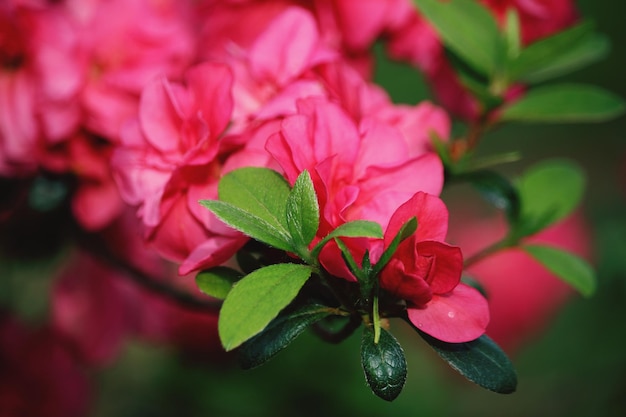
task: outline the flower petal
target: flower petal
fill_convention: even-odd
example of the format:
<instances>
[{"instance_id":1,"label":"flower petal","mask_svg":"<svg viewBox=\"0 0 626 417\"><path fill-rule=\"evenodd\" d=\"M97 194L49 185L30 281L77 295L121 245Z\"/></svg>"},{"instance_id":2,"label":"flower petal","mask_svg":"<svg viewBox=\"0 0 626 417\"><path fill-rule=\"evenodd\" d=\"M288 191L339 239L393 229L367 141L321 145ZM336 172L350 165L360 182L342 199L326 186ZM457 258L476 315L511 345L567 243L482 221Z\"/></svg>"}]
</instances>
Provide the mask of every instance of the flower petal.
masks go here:
<instances>
[{"instance_id":1,"label":"flower petal","mask_svg":"<svg viewBox=\"0 0 626 417\"><path fill-rule=\"evenodd\" d=\"M420 330L440 340L450 343L460 343L474 340L484 334L489 320L489 312L487 300L475 289L464 284L460 284L451 292L444 295L434 295L431 301L423 308L408 308L408 316L410 321Z\"/></svg>"}]
</instances>

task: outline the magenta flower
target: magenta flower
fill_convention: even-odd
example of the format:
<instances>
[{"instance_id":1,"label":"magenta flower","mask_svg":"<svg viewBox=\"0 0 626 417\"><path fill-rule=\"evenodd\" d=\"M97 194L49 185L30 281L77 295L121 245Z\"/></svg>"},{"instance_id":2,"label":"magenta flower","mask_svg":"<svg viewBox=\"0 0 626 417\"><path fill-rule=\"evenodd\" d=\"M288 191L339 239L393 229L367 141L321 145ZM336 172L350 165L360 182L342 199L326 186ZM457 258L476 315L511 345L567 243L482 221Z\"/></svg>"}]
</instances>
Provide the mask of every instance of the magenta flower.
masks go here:
<instances>
[{"instance_id":1,"label":"magenta flower","mask_svg":"<svg viewBox=\"0 0 626 417\"><path fill-rule=\"evenodd\" d=\"M300 172L306 169L311 173L321 208L322 224L318 233L322 236L346 221L364 219L386 224L397 207L419 190L439 195L443 182L443 172L440 160L431 152L410 159L407 143L399 130L389 125L370 118L363 119L358 125L338 106L327 100L310 98L298 102L299 114L285 118L279 132L268 139L267 148L283 169L288 180L293 183Z\"/></svg>"},{"instance_id":2,"label":"magenta flower","mask_svg":"<svg viewBox=\"0 0 626 417\"><path fill-rule=\"evenodd\" d=\"M202 64L192 68L186 73L185 84L173 83L165 79L156 80L147 86L142 95L138 120L129 125L122 136L122 146L115 152L112 162L115 176L123 199L130 204L139 206L138 213L146 229L146 238L161 255L175 261L182 262L181 275L204 265L216 265L228 259L247 239L240 234L227 227L196 202L201 198L217 198L217 184L222 172L222 165L227 156L220 153L220 138L229 122L233 104L231 93L232 75L226 66L215 64ZM242 157L241 164L250 162Z\"/></svg>"},{"instance_id":3,"label":"magenta flower","mask_svg":"<svg viewBox=\"0 0 626 417\"><path fill-rule=\"evenodd\" d=\"M406 301L409 320L420 330L442 341L453 343L467 342L476 339L484 333L489 320L489 312L486 299L475 289L460 282L463 265L461 249L444 243L448 221L448 213L444 204L438 197L419 192L395 211L385 232L384 238L385 246L389 245L404 223L414 216L417 218L418 226L416 233L401 243L391 260L382 271L380 282L381 288Z\"/></svg>"}]
</instances>

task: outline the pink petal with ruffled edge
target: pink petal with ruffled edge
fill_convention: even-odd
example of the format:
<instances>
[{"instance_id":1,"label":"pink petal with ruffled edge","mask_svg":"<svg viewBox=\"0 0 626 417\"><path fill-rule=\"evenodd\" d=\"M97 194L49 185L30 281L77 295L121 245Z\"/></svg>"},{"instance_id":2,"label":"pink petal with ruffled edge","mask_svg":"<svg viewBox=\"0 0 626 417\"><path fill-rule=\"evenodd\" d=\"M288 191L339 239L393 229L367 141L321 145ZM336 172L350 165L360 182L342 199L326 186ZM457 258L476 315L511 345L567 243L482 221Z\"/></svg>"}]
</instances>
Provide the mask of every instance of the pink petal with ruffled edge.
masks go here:
<instances>
[{"instance_id":1,"label":"pink petal with ruffled edge","mask_svg":"<svg viewBox=\"0 0 626 417\"><path fill-rule=\"evenodd\" d=\"M460 284L451 292L444 295L434 295L431 301L423 308L408 308L408 317L412 324L429 335L448 343L460 343L474 340L483 335L489 321L489 311L487 301L477 290L464 284Z\"/></svg>"}]
</instances>

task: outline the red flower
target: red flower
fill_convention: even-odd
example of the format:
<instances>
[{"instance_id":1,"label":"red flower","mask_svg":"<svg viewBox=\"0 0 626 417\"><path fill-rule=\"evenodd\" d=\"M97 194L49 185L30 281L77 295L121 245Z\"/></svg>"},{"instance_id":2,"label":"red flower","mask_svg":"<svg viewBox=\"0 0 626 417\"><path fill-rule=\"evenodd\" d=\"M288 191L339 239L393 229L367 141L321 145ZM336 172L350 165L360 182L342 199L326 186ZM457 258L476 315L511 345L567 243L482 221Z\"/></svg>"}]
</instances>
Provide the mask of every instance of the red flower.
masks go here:
<instances>
[{"instance_id":1,"label":"red flower","mask_svg":"<svg viewBox=\"0 0 626 417\"><path fill-rule=\"evenodd\" d=\"M484 333L489 320L489 312L486 299L476 290L460 282L463 265L463 258L459 248L443 243L447 230L448 213L444 204L439 198L419 192L395 211L386 230L384 238L385 246L389 245L404 223L415 216L418 223L417 232L400 244L392 259L381 272L381 288L407 301L408 318L417 328L442 341L456 343L474 340Z\"/></svg>"}]
</instances>

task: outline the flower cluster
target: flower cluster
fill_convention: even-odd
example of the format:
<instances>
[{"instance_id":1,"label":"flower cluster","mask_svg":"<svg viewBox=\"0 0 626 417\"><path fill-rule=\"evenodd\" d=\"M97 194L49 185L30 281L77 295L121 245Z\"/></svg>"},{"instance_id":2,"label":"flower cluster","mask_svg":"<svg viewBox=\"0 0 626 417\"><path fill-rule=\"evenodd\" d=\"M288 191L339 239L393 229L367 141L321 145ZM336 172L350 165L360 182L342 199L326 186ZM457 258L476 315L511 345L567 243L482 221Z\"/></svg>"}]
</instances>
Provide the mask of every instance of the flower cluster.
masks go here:
<instances>
[{"instance_id":1,"label":"flower cluster","mask_svg":"<svg viewBox=\"0 0 626 417\"><path fill-rule=\"evenodd\" d=\"M379 321L402 316L440 350L461 343L484 343L489 321L488 302L481 290L462 282L464 263L462 249L447 242L448 209L439 195L451 175L475 174L464 168L480 135L501 117L514 119L520 110L501 106L524 95L524 86L500 67L483 95L454 64L463 55L430 11L442 7L440 2L400 0L183 0L100 0L86 1L6 0L0 6L0 174L6 183L31 186L30 197L42 179L63 188L57 207L39 213L56 213L67 205L72 214L70 230L80 249L56 276L51 296L51 326L82 364L101 365L113 359L128 336L176 344L191 351L216 351L218 307L195 289L178 284L174 276L226 270L223 265L236 266L235 280L290 259L321 281L307 283L315 301L328 298L328 289L337 298L324 307L374 329L374 347L386 344L394 349ZM458 1L514 35L509 49L516 51L573 25L578 15L570 1L483 1L481 6ZM385 90L374 83L373 43L381 41L388 56L407 62L422 71L439 105L426 100L414 105L394 103ZM492 188L494 172L475 183L497 198L508 197L510 231L500 247L513 247L570 213L567 209L537 227L539 215L524 205L525 191L509 184ZM256 179L236 174L252 167L276 172L286 181L280 193L265 184L230 186L224 183ZM23 208L34 203L18 191L19 197L0 212L0 225L18 221ZM460 115L471 127L467 137L455 138L451 132L451 115ZM262 234L227 217L235 210L260 221ZM239 338L238 346L257 335L279 315L277 310L260 327ZM223 202L231 211L224 215L216 205L202 207L199 200ZM290 303L308 278L282 306L288 313L301 305ZM236 256L244 253L259 264L250 269ZM393 399L400 391L373 390L385 399ZM0 332L14 331L12 321L2 318ZM259 250L250 237L274 247ZM202 313L181 307L186 303L201 308ZM263 214L250 205L258 199ZM176 294L178 303L162 296ZM487 387L504 392L512 387ZM371 369L364 365L371 386ZM208 329L198 338L196 328Z\"/></svg>"}]
</instances>

